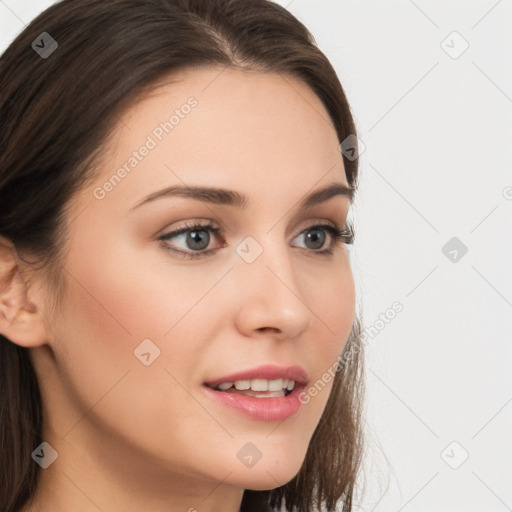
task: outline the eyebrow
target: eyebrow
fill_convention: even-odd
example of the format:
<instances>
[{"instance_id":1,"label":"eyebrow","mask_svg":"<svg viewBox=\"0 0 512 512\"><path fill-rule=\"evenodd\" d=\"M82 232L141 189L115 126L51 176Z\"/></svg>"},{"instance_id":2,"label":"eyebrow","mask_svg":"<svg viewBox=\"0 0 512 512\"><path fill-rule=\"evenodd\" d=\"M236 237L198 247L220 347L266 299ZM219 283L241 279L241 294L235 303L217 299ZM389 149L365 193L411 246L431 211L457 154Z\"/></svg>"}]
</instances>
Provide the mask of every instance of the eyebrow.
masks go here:
<instances>
[{"instance_id":1,"label":"eyebrow","mask_svg":"<svg viewBox=\"0 0 512 512\"><path fill-rule=\"evenodd\" d=\"M132 210L158 199L178 196L181 197L186 197L205 202L218 205L225 205L245 209L248 205L248 198L242 193L235 191L221 188L197 186L172 186L153 193L147 196L133 207ZM324 202L338 195L346 197L352 202L354 195L354 190L346 185L342 183L335 182L328 185L311 193L304 198L300 204L300 209L307 209Z\"/></svg>"}]
</instances>

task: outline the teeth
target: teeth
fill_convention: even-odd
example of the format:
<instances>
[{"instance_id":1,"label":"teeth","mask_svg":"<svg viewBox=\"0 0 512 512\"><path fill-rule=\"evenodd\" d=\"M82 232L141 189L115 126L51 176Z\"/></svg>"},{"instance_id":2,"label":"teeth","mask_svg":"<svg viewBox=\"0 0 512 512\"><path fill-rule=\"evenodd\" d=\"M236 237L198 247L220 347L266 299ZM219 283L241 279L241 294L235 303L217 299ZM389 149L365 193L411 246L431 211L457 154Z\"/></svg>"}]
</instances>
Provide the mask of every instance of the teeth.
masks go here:
<instances>
[{"instance_id":1,"label":"teeth","mask_svg":"<svg viewBox=\"0 0 512 512\"><path fill-rule=\"evenodd\" d=\"M288 379L283 379L278 379L270 380L262 379L240 380L232 382L224 382L217 386L217 389L225 391L234 386L238 390L267 391L280 391L285 389L290 391L294 389L295 381Z\"/></svg>"},{"instance_id":2,"label":"teeth","mask_svg":"<svg viewBox=\"0 0 512 512\"><path fill-rule=\"evenodd\" d=\"M272 380L268 381L268 390L271 391L277 391L281 390L286 386L283 386L283 379L275 379L277 380Z\"/></svg>"},{"instance_id":3,"label":"teeth","mask_svg":"<svg viewBox=\"0 0 512 512\"><path fill-rule=\"evenodd\" d=\"M264 379L252 379L251 382L251 389L254 391L268 391L268 387L269 381L268 381Z\"/></svg>"},{"instance_id":4,"label":"teeth","mask_svg":"<svg viewBox=\"0 0 512 512\"><path fill-rule=\"evenodd\" d=\"M251 388L251 381L249 380L240 380L234 382L235 388L238 390L247 390Z\"/></svg>"},{"instance_id":5,"label":"teeth","mask_svg":"<svg viewBox=\"0 0 512 512\"><path fill-rule=\"evenodd\" d=\"M225 390L229 389L233 384L233 382L224 382L218 386L219 389L224 391Z\"/></svg>"}]
</instances>

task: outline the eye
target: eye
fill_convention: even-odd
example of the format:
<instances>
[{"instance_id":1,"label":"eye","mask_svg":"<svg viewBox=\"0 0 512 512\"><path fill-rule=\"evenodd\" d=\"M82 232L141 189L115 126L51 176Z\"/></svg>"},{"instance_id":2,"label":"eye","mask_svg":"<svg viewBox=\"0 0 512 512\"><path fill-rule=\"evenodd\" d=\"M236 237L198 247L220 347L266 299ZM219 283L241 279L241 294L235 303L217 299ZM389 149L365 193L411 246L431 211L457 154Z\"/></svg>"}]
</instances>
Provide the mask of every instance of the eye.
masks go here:
<instances>
[{"instance_id":1,"label":"eye","mask_svg":"<svg viewBox=\"0 0 512 512\"><path fill-rule=\"evenodd\" d=\"M210 245L211 237L211 233L219 237L222 230L214 225L210 220L209 222L201 224L201 223L188 224L178 229L164 235L159 238L166 249L183 257L188 258L195 258L204 256L214 253L215 249L205 249ZM172 244L166 243L171 240L175 240L182 243L181 248L175 248L176 242ZM219 247L225 247L225 244Z\"/></svg>"},{"instance_id":2,"label":"eye","mask_svg":"<svg viewBox=\"0 0 512 512\"><path fill-rule=\"evenodd\" d=\"M218 237L222 236L222 229L215 226L211 220L205 223L195 222L191 224L186 224L182 227L163 235L159 239L165 249L181 257L190 259L204 257L214 254L220 248L228 246L225 242L212 249L208 249L211 242L211 234ZM314 253L327 255L332 254L334 247L342 243L349 244L353 243L354 235L351 225L345 229L339 229L336 225L324 224L310 226L302 231L294 240L305 235L305 249L309 249ZM330 240L326 248L322 249L326 244L326 240ZM173 243L168 243L173 239Z\"/></svg>"},{"instance_id":3,"label":"eye","mask_svg":"<svg viewBox=\"0 0 512 512\"><path fill-rule=\"evenodd\" d=\"M326 224L319 225L313 225L302 231L296 238L303 236L305 236L305 249L312 249L315 253L326 254L332 254L332 249L337 245L341 243L349 244L353 243L354 235L353 231L351 227L343 230L334 225ZM321 250L328 239L332 241L327 244L327 248Z\"/></svg>"}]
</instances>

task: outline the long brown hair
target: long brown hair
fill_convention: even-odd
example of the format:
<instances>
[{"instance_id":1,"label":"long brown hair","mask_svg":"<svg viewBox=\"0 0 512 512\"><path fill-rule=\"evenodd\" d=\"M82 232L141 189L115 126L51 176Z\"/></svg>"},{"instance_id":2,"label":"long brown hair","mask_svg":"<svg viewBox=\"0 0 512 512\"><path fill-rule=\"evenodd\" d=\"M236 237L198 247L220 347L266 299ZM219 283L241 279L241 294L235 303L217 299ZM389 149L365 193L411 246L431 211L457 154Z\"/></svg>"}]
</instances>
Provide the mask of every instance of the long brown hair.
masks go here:
<instances>
[{"instance_id":1,"label":"long brown hair","mask_svg":"<svg viewBox=\"0 0 512 512\"><path fill-rule=\"evenodd\" d=\"M324 104L341 142L356 132L349 106L335 71L304 25L285 9L267 0L63 0L51 6L24 28L0 58L0 234L12 241L20 255L41 266L57 302L62 281L63 245L67 231L65 210L74 193L94 176L95 165L121 114L162 80L180 70L202 66L245 68L297 77L309 85ZM363 370L360 320L356 319L343 354L351 354L337 370L326 408L314 433L300 471L290 482L273 490L244 492L242 511L252 509L256 503L268 503L273 509L306 512L322 509L333 510L343 503L343 512L350 512L363 451L362 407L363 399ZM27 350L0 336L0 511L15 512L36 492L40 467L31 458L32 451L42 442L43 404L34 368ZM348 185L357 189L357 160L343 155Z\"/></svg>"}]
</instances>

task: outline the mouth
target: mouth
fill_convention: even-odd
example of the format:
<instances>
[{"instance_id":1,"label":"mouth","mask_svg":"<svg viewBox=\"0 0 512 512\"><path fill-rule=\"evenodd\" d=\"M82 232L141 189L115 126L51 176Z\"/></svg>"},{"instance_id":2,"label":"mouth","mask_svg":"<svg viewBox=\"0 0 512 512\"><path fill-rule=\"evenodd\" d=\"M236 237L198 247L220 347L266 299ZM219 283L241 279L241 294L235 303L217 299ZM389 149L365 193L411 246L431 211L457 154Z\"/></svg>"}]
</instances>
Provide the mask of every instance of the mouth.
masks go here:
<instances>
[{"instance_id":1,"label":"mouth","mask_svg":"<svg viewBox=\"0 0 512 512\"><path fill-rule=\"evenodd\" d=\"M260 367L240 372L222 377L206 382L205 385L218 391L233 392L246 392L242 394L253 396L265 396L261 393L280 393L275 396L286 396L290 392L298 385L306 385L308 381L307 375L304 369L299 366L280 367L276 365L262 365ZM249 395L252 391L256 395Z\"/></svg>"},{"instance_id":2,"label":"mouth","mask_svg":"<svg viewBox=\"0 0 512 512\"><path fill-rule=\"evenodd\" d=\"M207 390L208 395L222 404L254 419L265 421L271 421L282 420L297 413L302 407L299 397L300 392L306 387L307 377L304 371L299 367L280 368L275 366L266 366L257 369L232 375L204 383L203 387Z\"/></svg>"},{"instance_id":3,"label":"mouth","mask_svg":"<svg viewBox=\"0 0 512 512\"><path fill-rule=\"evenodd\" d=\"M263 379L243 379L245 380L226 381L216 386L205 384L208 387L216 391L243 395L261 398L277 398L287 396L291 394L296 385L295 381L291 379L275 379L271 380Z\"/></svg>"}]
</instances>

